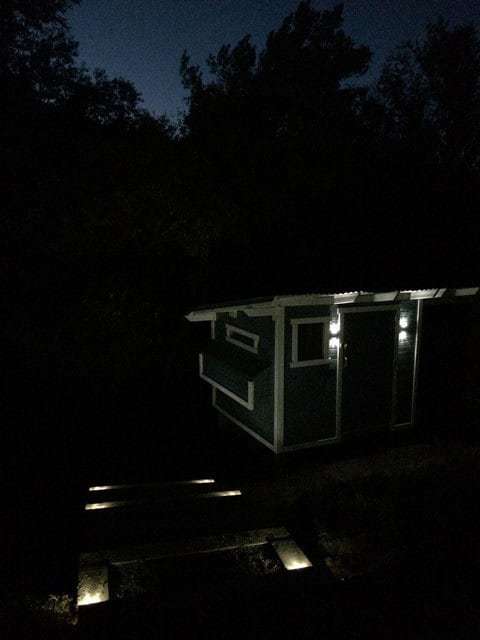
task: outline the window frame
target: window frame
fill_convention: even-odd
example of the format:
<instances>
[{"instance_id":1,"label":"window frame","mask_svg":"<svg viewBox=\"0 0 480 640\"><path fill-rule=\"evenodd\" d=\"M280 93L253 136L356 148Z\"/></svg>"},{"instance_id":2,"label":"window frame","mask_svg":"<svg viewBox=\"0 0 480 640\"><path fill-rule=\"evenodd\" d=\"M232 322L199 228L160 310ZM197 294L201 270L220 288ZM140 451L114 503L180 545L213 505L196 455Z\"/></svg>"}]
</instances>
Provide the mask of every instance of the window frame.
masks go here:
<instances>
[{"instance_id":1,"label":"window frame","mask_svg":"<svg viewBox=\"0 0 480 640\"><path fill-rule=\"evenodd\" d=\"M259 335L245 330L230 324L226 322L225 327L226 329L225 340L254 354L258 354L258 349L259 345L260 337ZM231 336L236 333L247 338L252 339L253 343L251 346Z\"/></svg>"},{"instance_id":2,"label":"window frame","mask_svg":"<svg viewBox=\"0 0 480 640\"><path fill-rule=\"evenodd\" d=\"M290 320L292 331L292 346L290 367L293 368L322 365L330 363L331 359L328 355L329 351L329 330L331 319L330 315L318 317L296 318ZM313 324L321 324L325 324L323 334L323 353L326 357L318 359L306 360L298 360L298 328L300 325Z\"/></svg>"}]
</instances>

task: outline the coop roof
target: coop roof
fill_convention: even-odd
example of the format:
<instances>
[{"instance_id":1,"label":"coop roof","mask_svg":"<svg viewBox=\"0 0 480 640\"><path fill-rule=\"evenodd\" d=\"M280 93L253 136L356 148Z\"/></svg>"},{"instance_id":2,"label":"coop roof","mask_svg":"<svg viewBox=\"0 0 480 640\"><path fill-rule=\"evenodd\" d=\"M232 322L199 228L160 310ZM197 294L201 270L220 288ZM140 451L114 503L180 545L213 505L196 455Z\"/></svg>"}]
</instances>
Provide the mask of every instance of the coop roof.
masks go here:
<instances>
[{"instance_id":1,"label":"coop roof","mask_svg":"<svg viewBox=\"0 0 480 640\"><path fill-rule=\"evenodd\" d=\"M216 313L236 312L241 311L251 316L270 315L273 308L292 306L339 305L357 303L379 303L440 298L454 298L479 295L480 287L470 287L468 288L439 288L427 289L395 290L383 292L374 292L358 291L324 294L326 293L308 293L296 295L281 295L224 302L196 308L185 316L188 320L193 322L214 320Z\"/></svg>"}]
</instances>

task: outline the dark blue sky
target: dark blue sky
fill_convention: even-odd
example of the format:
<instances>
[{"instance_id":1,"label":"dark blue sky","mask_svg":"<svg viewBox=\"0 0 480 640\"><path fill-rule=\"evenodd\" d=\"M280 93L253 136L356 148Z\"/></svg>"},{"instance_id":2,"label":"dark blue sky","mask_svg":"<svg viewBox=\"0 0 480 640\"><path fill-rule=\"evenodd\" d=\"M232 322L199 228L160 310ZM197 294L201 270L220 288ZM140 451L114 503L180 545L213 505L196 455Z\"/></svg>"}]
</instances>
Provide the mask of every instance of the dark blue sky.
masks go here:
<instances>
[{"instance_id":1,"label":"dark blue sky","mask_svg":"<svg viewBox=\"0 0 480 640\"><path fill-rule=\"evenodd\" d=\"M160 114L165 112L174 119L184 108L184 94L179 75L179 61L184 47L191 54L192 62L203 65L209 53L215 53L222 44L235 44L245 33L250 33L258 51L262 48L269 31L278 27L285 16L296 8L299 0L82 0L81 5L73 9L68 16L73 35L79 42L79 58L90 68L99 67L104 69L112 76L121 76L132 81L143 95L145 107ZM386 56L394 46L405 40L418 37L427 21L443 14L452 24L471 20L480 25L480 0L345 0L344 29L356 42L369 45L374 54L371 73L374 78ZM314 0L313 5L317 8L330 8L338 4L338 0Z\"/></svg>"}]
</instances>

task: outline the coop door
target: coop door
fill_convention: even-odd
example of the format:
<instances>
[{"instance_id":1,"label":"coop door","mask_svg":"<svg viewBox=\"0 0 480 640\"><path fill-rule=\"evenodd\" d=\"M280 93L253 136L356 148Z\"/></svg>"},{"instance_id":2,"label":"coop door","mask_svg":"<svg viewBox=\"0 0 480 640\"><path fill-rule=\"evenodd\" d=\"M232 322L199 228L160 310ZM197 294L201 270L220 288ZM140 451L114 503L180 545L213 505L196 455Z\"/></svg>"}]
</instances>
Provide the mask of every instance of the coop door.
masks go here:
<instances>
[{"instance_id":1,"label":"coop door","mask_svg":"<svg viewBox=\"0 0 480 640\"><path fill-rule=\"evenodd\" d=\"M340 408L341 430L343 434L360 432L391 424L392 413L392 395L395 349L396 308L385 310L355 310L343 313L343 337L340 363L341 369L341 387Z\"/></svg>"}]
</instances>

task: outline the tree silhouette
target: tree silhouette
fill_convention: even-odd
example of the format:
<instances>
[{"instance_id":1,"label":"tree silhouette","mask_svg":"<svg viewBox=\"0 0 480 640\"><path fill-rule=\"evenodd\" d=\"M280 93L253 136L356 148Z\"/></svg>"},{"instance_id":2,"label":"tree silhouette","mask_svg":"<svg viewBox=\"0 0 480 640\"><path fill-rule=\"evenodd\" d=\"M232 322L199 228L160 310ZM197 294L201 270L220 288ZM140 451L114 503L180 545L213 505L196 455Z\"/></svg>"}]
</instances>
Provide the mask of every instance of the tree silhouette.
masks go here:
<instances>
[{"instance_id":1,"label":"tree silhouette","mask_svg":"<svg viewBox=\"0 0 480 640\"><path fill-rule=\"evenodd\" d=\"M446 20L441 19L427 26L424 40L416 43L408 42L396 51L384 67L378 86L386 107L393 135L407 144L414 144L417 134L427 135L430 144L434 145L438 160L449 165L463 163L472 169L478 168L480 143L479 133L480 123L480 42L478 33L473 24L450 28Z\"/></svg>"},{"instance_id":2,"label":"tree silhouette","mask_svg":"<svg viewBox=\"0 0 480 640\"><path fill-rule=\"evenodd\" d=\"M247 252L247 264L257 254L274 252L287 244L291 253L301 255L334 252L329 240L334 236L334 221L330 212L335 201L335 216L343 209L342 198L350 190L349 179L358 180L355 171L361 164L366 133L361 109L366 97L365 87L348 87L344 81L363 74L368 68L370 53L367 47L357 45L342 30L342 4L331 11L318 11L308 2L301 2L293 13L286 17L279 29L269 34L264 50L258 54L247 35L234 47L224 46L206 61L213 79L206 81L198 66L191 63L185 51L181 63L182 78L189 95L185 127L189 142L212 168L225 214L216 224L223 229L221 242L240 244Z\"/></svg>"},{"instance_id":3,"label":"tree silhouette","mask_svg":"<svg viewBox=\"0 0 480 640\"><path fill-rule=\"evenodd\" d=\"M78 45L70 36L65 14L79 0L44 0L34 3L24 0L9 0L2 4L0 16L0 81L2 89L2 112L10 119L21 120L27 112L30 117L67 111L70 118L76 109L80 116L105 125L120 120L129 121L139 116L140 95L130 82L120 79L110 80L104 71L98 70L91 74L83 67L79 67L76 63Z\"/></svg>"},{"instance_id":4,"label":"tree silhouette","mask_svg":"<svg viewBox=\"0 0 480 640\"><path fill-rule=\"evenodd\" d=\"M480 46L478 33L473 25L463 25L452 28L442 19L427 26L423 38L414 43L408 42L397 49L386 63L377 86L377 92L384 110L384 144L389 154L378 167L378 175L382 184L379 200L390 201L394 219L401 221L403 229L410 234L410 249L403 252L404 259L410 254L423 256L422 265L430 265L431 280L442 277L445 282L461 278L469 279L477 271L476 258L480 229L476 212L479 204L480 102Z\"/></svg>"}]
</instances>

